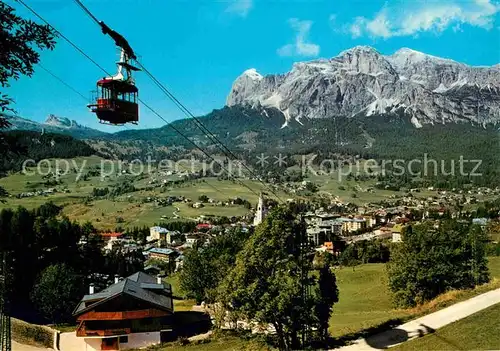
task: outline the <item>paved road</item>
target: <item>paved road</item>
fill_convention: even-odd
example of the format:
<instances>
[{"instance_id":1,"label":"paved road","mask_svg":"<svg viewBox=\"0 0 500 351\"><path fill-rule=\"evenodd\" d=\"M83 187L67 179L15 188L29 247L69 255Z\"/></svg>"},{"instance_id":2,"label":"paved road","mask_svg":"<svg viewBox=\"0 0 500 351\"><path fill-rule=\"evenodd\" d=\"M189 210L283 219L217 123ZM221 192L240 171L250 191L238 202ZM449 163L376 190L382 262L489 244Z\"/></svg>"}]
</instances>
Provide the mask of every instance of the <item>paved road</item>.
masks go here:
<instances>
[{"instance_id":1,"label":"paved road","mask_svg":"<svg viewBox=\"0 0 500 351\"><path fill-rule=\"evenodd\" d=\"M47 348L42 348L29 345L21 344L13 340L12 341L12 350L15 351L45 351L52 350Z\"/></svg>"},{"instance_id":2,"label":"paved road","mask_svg":"<svg viewBox=\"0 0 500 351\"><path fill-rule=\"evenodd\" d=\"M385 349L414 338L417 338L458 320L462 319L477 312L496 304L500 303L500 289L496 289L467 300L414 320L387 331L372 336L365 339L356 340L352 345L342 347L335 350L350 351L359 351Z\"/></svg>"},{"instance_id":3,"label":"paved road","mask_svg":"<svg viewBox=\"0 0 500 351\"><path fill-rule=\"evenodd\" d=\"M76 337L76 333L74 332L66 332L60 334L60 344L59 346L61 351L73 351L84 350L86 349L84 340L85 339Z\"/></svg>"}]
</instances>

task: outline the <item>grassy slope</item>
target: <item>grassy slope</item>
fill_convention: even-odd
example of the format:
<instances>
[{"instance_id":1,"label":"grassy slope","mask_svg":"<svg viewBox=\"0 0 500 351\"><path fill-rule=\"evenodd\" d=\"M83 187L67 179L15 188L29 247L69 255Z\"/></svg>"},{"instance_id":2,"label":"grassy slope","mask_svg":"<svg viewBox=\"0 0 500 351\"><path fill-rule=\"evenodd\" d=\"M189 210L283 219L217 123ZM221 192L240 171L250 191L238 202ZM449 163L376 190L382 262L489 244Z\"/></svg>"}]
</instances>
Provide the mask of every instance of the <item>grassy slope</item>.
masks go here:
<instances>
[{"instance_id":1,"label":"grassy slope","mask_svg":"<svg viewBox=\"0 0 500 351\"><path fill-rule=\"evenodd\" d=\"M352 339L362 335L362 331L382 325L392 320L397 324L401 321L415 318L421 315L431 313L438 309L487 291L494 287L500 287L500 257L489 257L489 267L492 278L496 279L493 284L486 285L471 291L450 292L423 306L408 310L396 310L392 308L391 297L387 284L384 264L366 264L353 268L343 268L336 271L337 282L340 292L340 302L334 306L334 313L330 322L330 333L335 337ZM234 336L219 338L211 338L210 342L202 344L191 344L187 346L180 346L176 343L160 346L160 350L183 350L194 351L201 350L205 351L216 350L267 350L266 345L253 341L247 341ZM498 338L486 329L483 339L490 344L470 343L463 349L490 348L498 348L494 342L498 343ZM172 284L174 295L185 297L179 286L178 276L174 274L167 278L168 282ZM407 350L446 349L446 345L434 344L433 338L428 344L420 345L420 344ZM175 300L175 307L176 311L190 310L194 300ZM456 339L458 345L462 344L459 338L455 338L445 327L441 330L446 333L446 337L452 341ZM473 333L482 326L471 326L468 331L464 329L461 333ZM489 318L490 325L494 322L489 311L483 318ZM473 316L464 320L463 324L468 324ZM498 313L498 307L493 313Z\"/></svg>"},{"instance_id":2,"label":"grassy slope","mask_svg":"<svg viewBox=\"0 0 500 351\"><path fill-rule=\"evenodd\" d=\"M56 186L47 186L43 184L45 181L40 174L28 175L15 173L0 179L0 186L4 187L12 197L4 198L5 202L0 202L0 208L14 208L18 206L23 206L29 209L35 208L49 201L64 206L63 213L71 219L83 222L90 219L98 229L114 229L118 224L123 227L132 226L149 226L163 220L162 215L172 219L176 207L181 208L179 214L181 218L195 218L202 214L225 216L240 216L249 212L242 206L217 207L209 205L201 209L194 209L185 204L175 204L175 206L160 207L152 203L143 203L143 199L150 197L165 198L172 195L181 195L196 201L200 195L204 194L219 201L226 201L230 198L239 197L246 199L256 204L258 200L258 194L264 187L257 181L246 180L243 182L251 188L253 192L237 182L229 181L221 181L211 178L207 178L202 181L192 181L171 188L161 193L159 187L149 191L141 190L112 199L98 199L86 204L85 199L90 196L94 187L100 188L109 187L123 181L126 177L133 180L135 187L139 189L149 186L149 175L143 177L119 176L114 175L103 180L99 176L91 177L87 180L76 181L77 173L73 171L59 178L64 183ZM101 162L105 162L105 169L109 169L109 161L104 161L98 156L74 158L68 161L70 165L76 164L78 170L85 164L85 173L91 169L100 169ZM68 189L69 193L60 191L50 195L16 199L15 195L49 188ZM42 174L50 172L49 167L41 167ZM123 217L124 223L117 223L116 217ZM55 161L52 159L51 170L54 171ZM280 197L287 198L286 194L280 192ZM36 168L29 169L36 174ZM117 162L114 169L118 169Z\"/></svg>"},{"instance_id":3,"label":"grassy slope","mask_svg":"<svg viewBox=\"0 0 500 351\"><path fill-rule=\"evenodd\" d=\"M457 292L451 292L440 297L428 304L414 309L406 310L397 310L392 308L391 295L387 285L387 281L384 264L366 264L351 268L343 268L335 271L340 294L340 301L334 307L333 315L330 321L330 334L335 337L341 337L357 333L363 330L376 327L389 321L398 319L407 320L419 315L430 313L438 309L487 291L493 287L500 287L500 257L489 257L489 267L492 278L496 280L492 284L481 287L471 291ZM172 286L174 295L184 298L185 294L181 291L177 274L173 274L166 279ZM190 310L194 300L175 300L175 310Z\"/></svg>"},{"instance_id":4,"label":"grassy slope","mask_svg":"<svg viewBox=\"0 0 500 351\"><path fill-rule=\"evenodd\" d=\"M407 317L411 314L405 311L393 310L391 304L391 295L387 285L387 280L384 264L366 264L353 268L343 268L336 271L337 284L340 294L339 303L335 304L333 315L330 321L330 332L332 336L337 337L357 332L361 330L376 326L391 319Z\"/></svg>"},{"instance_id":5,"label":"grassy slope","mask_svg":"<svg viewBox=\"0 0 500 351\"><path fill-rule=\"evenodd\" d=\"M394 348L396 350L404 351L415 350L491 350L500 349L500 325L499 321L500 311L500 303L491 307L439 329L433 333L418 339L412 340Z\"/></svg>"},{"instance_id":6,"label":"grassy slope","mask_svg":"<svg viewBox=\"0 0 500 351\"><path fill-rule=\"evenodd\" d=\"M274 350L263 342L256 340L246 340L236 336L226 335L225 336L215 337L211 337L203 342L199 343L193 343L183 346L176 342L165 344L151 349L151 350L180 351L241 351L245 350L258 351Z\"/></svg>"},{"instance_id":7,"label":"grassy slope","mask_svg":"<svg viewBox=\"0 0 500 351\"><path fill-rule=\"evenodd\" d=\"M433 312L438 309L466 299L496 287L500 287L500 257L489 257L489 267L492 279L496 279L491 283L473 290L456 292L450 292L425 305L409 310L397 310L392 308L390 292L388 288L384 264L366 264L353 268L342 268L335 272L340 293L339 303L334 305L334 312L330 322L330 332L332 336L337 337L358 333L362 330L375 327L392 320L407 320L417 316Z\"/></svg>"}]
</instances>

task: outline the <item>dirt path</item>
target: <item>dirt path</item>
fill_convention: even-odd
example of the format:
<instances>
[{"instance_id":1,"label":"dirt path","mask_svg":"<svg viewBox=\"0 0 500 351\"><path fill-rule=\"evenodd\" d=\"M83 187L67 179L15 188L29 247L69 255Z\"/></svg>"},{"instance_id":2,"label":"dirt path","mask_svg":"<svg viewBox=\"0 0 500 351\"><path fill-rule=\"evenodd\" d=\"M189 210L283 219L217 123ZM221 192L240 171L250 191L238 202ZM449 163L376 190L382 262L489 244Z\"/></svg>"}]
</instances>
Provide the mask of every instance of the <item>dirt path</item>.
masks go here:
<instances>
[{"instance_id":1,"label":"dirt path","mask_svg":"<svg viewBox=\"0 0 500 351\"><path fill-rule=\"evenodd\" d=\"M356 340L352 345L342 347L335 350L352 351L372 350L385 349L409 340L425 335L451 323L457 321L496 304L500 303L500 289L496 289L448 307L441 310L406 323L395 328L369 337L365 339Z\"/></svg>"}]
</instances>

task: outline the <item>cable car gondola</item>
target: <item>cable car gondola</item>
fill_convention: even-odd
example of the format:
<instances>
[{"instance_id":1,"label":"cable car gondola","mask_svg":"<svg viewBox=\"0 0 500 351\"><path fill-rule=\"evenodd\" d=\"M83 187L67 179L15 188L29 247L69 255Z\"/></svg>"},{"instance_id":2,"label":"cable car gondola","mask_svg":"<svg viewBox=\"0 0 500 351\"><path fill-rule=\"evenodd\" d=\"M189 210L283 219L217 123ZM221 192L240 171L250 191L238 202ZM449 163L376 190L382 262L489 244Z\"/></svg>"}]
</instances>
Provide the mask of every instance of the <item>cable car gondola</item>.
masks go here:
<instances>
[{"instance_id":1,"label":"cable car gondola","mask_svg":"<svg viewBox=\"0 0 500 351\"><path fill-rule=\"evenodd\" d=\"M132 71L139 71L140 69L130 64L131 59L135 59L136 57L132 49L126 40L119 34L108 27L102 22L100 23L103 33L109 35L114 39L117 46L121 48L120 60L117 64L118 70L117 74L113 76L100 79L97 83L97 89L96 96L92 104L87 105L91 112L95 113L101 123L116 125L122 125L128 123L137 124L139 119L138 96L138 90L132 76Z\"/></svg>"}]
</instances>

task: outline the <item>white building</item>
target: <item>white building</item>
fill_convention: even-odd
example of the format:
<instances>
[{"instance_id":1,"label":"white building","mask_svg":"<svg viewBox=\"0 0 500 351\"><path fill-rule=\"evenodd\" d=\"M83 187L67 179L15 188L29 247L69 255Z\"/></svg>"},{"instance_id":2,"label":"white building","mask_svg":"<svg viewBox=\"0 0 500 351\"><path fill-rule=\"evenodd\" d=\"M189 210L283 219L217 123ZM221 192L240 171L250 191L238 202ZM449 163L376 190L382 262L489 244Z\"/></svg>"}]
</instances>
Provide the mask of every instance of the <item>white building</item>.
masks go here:
<instances>
[{"instance_id":1,"label":"white building","mask_svg":"<svg viewBox=\"0 0 500 351\"><path fill-rule=\"evenodd\" d=\"M322 245L326 242L332 241L335 236L342 236L342 231L343 223L336 219L337 216L333 215L314 215L306 217L307 228L306 231L307 232L308 240L317 246Z\"/></svg>"},{"instance_id":2,"label":"white building","mask_svg":"<svg viewBox=\"0 0 500 351\"><path fill-rule=\"evenodd\" d=\"M392 242L394 243L398 242L402 242L402 238L401 233L395 232L393 232L392 235Z\"/></svg>"},{"instance_id":3,"label":"white building","mask_svg":"<svg viewBox=\"0 0 500 351\"><path fill-rule=\"evenodd\" d=\"M186 235L186 241L185 246L189 247L193 247L198 239L199 239L199 237L195 235Z\"/></svg>"},{"instance_id":4,"label":"white building","mask_svg":"<svg viewBox=\"0 0 500 351\"><path fill-rule=\"evenodd\" d=\"M354 232L358 230L365 229L367 228L367 223L366 219L362 218L340 218L339 220L343 222L343 226L342 230L349 233Z\"/></svg>"},{"instance_id":5,"label":"white building","mask_svg":"<svg viewBox=\"0 0 500 351\"><path fill-rule=\"evenodd\" d=\"M160 240L162 236L163 234L163 236L167 235L168 231L167 229L162 227L156 226L150 228L150 234L146 239L148 242L153 241Z\"/></svg>"}]
</instances>

